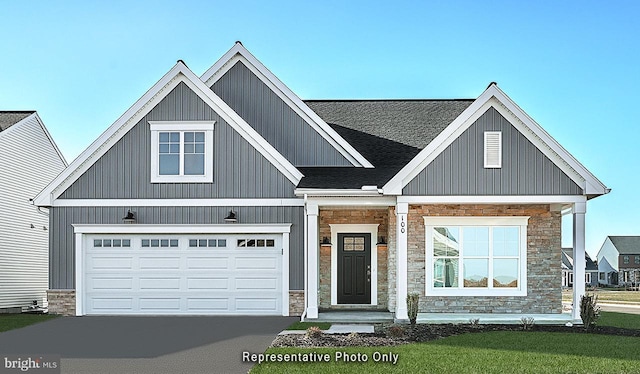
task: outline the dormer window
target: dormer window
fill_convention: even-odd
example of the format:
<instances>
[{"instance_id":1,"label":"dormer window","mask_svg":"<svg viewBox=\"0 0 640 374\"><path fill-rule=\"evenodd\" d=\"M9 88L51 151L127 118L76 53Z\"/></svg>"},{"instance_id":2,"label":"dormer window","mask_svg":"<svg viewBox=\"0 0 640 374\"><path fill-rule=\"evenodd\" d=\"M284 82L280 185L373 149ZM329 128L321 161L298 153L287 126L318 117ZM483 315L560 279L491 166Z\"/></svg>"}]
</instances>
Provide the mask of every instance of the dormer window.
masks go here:
<instances>
[{"instance_id":1,"label":"dormer window","mask_svg":"<svg viewBox=\"0 0 640 374\"><path fill-rule=\"evenodd\" d=\"M501 131L488 131L484 133L484 168L501 168L502 154L502 150Z\"/></svg>"},{"instance_id":2,"label":"dormer window","mask_svg":"<svg viewBox=\"0 0 640 374\"><path fill-rule=\"evenodd\" d=\"M151 183L213 183L213 137L214 121L163 122L154 121L149 123L151 132Z\"/></svg>"}]
</instances>

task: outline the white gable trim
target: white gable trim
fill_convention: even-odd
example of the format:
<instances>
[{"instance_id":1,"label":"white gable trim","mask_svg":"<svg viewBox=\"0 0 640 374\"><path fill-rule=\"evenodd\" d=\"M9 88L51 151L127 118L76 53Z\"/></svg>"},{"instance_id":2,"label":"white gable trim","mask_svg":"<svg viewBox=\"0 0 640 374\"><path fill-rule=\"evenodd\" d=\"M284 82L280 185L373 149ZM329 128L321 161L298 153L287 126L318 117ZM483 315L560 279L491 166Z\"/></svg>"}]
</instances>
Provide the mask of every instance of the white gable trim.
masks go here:
<instances>
[{"instance_id":1,"label":"white gable trim","mask_svg":"<svg viewBox=\"0 0 640 374\"><path fill-rule=\"evenodd\" d=\"M584 195L600 195L608 193L609 189L572 156L539 125L520 108L502 91L493 83L465 110L426 147L393 177L383 188L385 194L401 195L403 188L482 115L490 108L493 107L571 179L584 190Z\"/></svg>"},{"instance_id":2,"label":"white gable trim","mask_svg":"<svg viewBox=\"0 0 640 374\"><path fill-rule=\"evenodd\" d=\"M113 124L106 130L86 149L34 199L34 204L40 206L51 206L54 200L59 196L85 172L148 113L159 102L182 81L201 98L208 105L293 183L296 186L304 175L299 171L224 102L205 86L203 82L180 61L166 74L131 107Z\"/></svg>"},{"instance_id":3,"label":"white gable trim","mask_svg":"<svg viewBox=\"0 0 640 374\"><path fill-rule=\"evenodd\" d=\"M205 83L207 87L210 87L238 62L242 62L243 64L275 93L319 134L326 140L348 160L355 166L369 168L373 168L373 165L312 110L291 90L271 72L240 43L236 44L199 78Z\"/></svg>"}]
</instances>

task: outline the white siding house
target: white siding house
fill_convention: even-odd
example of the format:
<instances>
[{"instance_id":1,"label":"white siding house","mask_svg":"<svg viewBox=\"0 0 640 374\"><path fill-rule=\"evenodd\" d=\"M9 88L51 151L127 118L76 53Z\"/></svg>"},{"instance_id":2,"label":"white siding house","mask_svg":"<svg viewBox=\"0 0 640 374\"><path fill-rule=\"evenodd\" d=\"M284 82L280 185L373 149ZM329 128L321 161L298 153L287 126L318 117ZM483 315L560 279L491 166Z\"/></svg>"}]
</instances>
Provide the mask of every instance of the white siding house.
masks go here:
<instances>
[{"instance_id":1,"label":"white siding house","mask_svg":"<svg viewBox=\"0 0 640 374\"><path fill-rule=\"evenodd\" d=\"M48 247L49 224L47 210L40 211L30 201L67 166L66 162L38 115L35 111L0 111L0 310L8 310L31 305L35 299L40 305L46 297L46 291L48 287Z\"/></svg>"}]
</instances>

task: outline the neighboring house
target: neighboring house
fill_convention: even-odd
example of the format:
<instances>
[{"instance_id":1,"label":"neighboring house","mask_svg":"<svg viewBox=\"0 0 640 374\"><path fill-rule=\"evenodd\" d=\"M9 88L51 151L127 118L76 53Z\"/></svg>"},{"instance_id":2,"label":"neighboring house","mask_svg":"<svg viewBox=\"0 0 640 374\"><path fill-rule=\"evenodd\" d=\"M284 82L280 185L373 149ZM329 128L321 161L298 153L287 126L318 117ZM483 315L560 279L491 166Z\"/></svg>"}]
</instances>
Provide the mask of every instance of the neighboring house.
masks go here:
<instances>
[{"instance_id":1,"label":"neighboring house","mask_svg":"<svg viewBox=\"0 0 640 374\"><path fill-rule=\"evenodd\" d=\"M410 292L420 293L420 313L507 314L516 321L522 316L561 315L561 210L571 208L574 220L574 258L584 258L584 224L587 201L610 191L493 83L476 100L315 100L303 102L239 43L199 78L180 61L95 141L35 199L37 204L52 209L50 310L75 315L128 314L172 314L301 315L308 320L318 318L320 311L350 308L392 311L397 319L407 320L406 296ZM584 278L584 265L576 264L576 277ZM584 293L584 283L574 287L576 297Z\"/></svg>"},{"instance_id":2,"label":"neighboring house","mask_svg":"<svg viewBox=\"0 0 640 374\"><path fill-rule=\"evenodd\" d=\"M605 240L599 251L597 256L599 265L600 279L600 283L617 286L637 286L640 282L640 236L608 236Z\"/></svg>"},{"instance_id":3,"label":"neighboring house","mask_svg":"<svg viewBox=\"0 0 640 374\"><path fill-rule=\"evenodd\" d=\"M562 286L566 288L573 287L574 280L573 269L573 248L562 248ZM598 267L597 263L593 261L587 253L585 253L585 285L589 287L594 287L598 286Z\"/></svg>"},{"instance_id":4,"label":"neighboring house","mask_svg":"<svg viewBox=\"0 0 640 374\"><path fill-rule=\"evenodd\" d=\"M0 111L0 311L20 311L22 307L31 306L34 300L42 307L45 300L48 287L48 252L49 224L46 210L38 209L30 200L58 175L67 165L64 159L37 113L33 111Z\"/></svg>"}]
</instances>

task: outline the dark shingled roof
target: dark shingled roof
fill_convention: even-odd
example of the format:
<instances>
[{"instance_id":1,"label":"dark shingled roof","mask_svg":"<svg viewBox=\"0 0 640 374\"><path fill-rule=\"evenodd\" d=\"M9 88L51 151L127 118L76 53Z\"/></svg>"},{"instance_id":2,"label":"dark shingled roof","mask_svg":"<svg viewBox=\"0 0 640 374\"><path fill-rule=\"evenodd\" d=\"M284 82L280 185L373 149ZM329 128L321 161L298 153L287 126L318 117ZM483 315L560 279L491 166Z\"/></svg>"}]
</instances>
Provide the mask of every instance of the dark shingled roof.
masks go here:
<instances>
[{"instance_id":1,"label":"dark shingled roof","mask_svg":"<svg viewBox=\"0 0 640 374\"><path fill-rule=\"evenodd\" d=\"M640 236L608 236L620 254L640 254Z\"/></svg>"},{"instance_id":2,"label":"dark shingled roof","mask_svg":"<svg viewBox=\"0 0 640 374\"><path fill-rule=\"evenodd\" d=\"M3 131L27 117L36 111L0 111L0 131Z\"/></svg>"},{"instance_id":3,"label":"dark shingled roof","mask_svg":"<svg viewBox=\"0 0 640 374\"><path fill-rule=\"evenodd\" d=\"M343 167L298 167L305 176L299 184L298 188L320 188L359 189L364 185L373 185L381 187L424 148L475 100L463 100L309 100L304 102L349 143L374 165L374 169Z\"/></svg>"}]
</instances>

